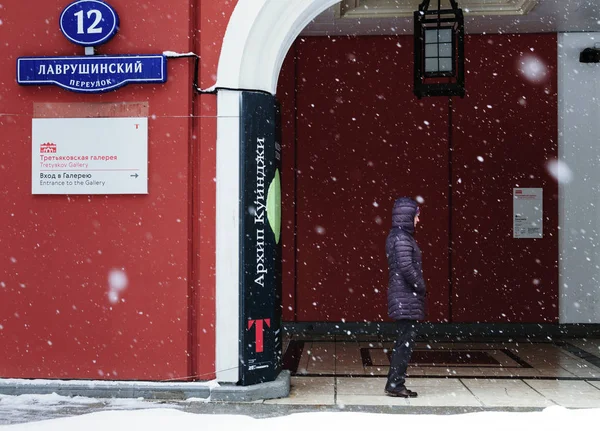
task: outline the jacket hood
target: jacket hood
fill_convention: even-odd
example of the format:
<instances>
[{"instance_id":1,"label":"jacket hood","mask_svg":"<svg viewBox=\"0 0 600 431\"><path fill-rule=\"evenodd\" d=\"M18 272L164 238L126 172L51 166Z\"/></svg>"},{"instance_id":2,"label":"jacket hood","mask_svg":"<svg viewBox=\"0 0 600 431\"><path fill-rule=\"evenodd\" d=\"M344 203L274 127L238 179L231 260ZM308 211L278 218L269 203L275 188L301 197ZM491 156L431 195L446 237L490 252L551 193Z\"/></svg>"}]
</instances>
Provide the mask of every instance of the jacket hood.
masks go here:
<instances>
[{"instance_id":1,"label":"jacket hood","mask_svg":"<svg viewBox=\"0 0 600 431\"><path fill-rule=\"evenodd\" d=\"M410 198L402 197L395 201L392 211L392 227L399 227L403 230L410 233L414 233L414 220L419 208L417 202Z\"/></svg>"}]
</instances>

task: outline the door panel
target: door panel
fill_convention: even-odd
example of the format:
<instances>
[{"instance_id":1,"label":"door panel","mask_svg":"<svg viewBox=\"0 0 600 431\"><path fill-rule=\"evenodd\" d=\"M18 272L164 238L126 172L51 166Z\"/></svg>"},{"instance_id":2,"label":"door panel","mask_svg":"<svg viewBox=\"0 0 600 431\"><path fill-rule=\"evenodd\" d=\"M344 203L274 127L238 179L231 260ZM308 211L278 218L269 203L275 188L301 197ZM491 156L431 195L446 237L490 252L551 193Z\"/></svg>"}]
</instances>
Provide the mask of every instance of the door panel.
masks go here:
<instances>
[{"instance_id":1,"label":"door panel","mask_svg":"<svg viewBox=\"0 0 600 431\"><path fill-rule=\"evenodd\" d=\"M412 55L412 46L407 38L390 37L362 38L308 38L297 42L297 143L297 191L296 200L297 222L297 315L299 321L387 321L387 265L385 253L385 240L390 227L392 202L399 196L423 197L422 218L416 237L424 252L424 271L428 281L430 321L442 321L448 318L448 228L447 185L448 181L447 100L417 102L412 95L412 63L405 60Z\"/></svg>"},{"instance_id":2,"label":"door panel","mask_svg":"<svg viewBox=\"0 0 600 431\"><path fill-rule=\"evenodd\" d=\"M453 124L453 160L454 182L452 231L453 237L453 263L452 321L461 322L558 323L558 186L546 171L547 162L558 157L557 139L556 34L521 35L469 36L466 41L470 59L467 63L467 96L461 100L456 98ZM512 229L513 187L543 187L544 239L514 239ZM518 69L530 66L529 80ZM496 53L491 61L488 53L492 45Z\"/></svg>"}]
</instances>

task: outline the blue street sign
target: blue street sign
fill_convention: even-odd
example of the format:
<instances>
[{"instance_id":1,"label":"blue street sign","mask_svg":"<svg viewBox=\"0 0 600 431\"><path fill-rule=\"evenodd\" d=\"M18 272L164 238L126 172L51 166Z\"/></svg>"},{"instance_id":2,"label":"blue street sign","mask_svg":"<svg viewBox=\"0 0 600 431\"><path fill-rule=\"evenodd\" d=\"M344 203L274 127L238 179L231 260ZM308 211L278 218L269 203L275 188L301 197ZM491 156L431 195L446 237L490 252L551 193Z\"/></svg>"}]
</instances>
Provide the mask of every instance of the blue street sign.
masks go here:
<instances>
[{"instance_id":1,"label":"blue street sign","mask_svg":"<svg viewBox=\"0 0 600 431\"><path fill-rule=\"evenodd\" d=\"M115 10L103 1L95 0L78 0L68 5L63 11L59 20L62 33L71 41L76 44L84 46L94 46L102 44L106 42L114 36L118 30L119 24L118 16Z\"/></svg>"},{"instance_id":2,"label":"blue street sign","mask_svg":"<svg viewBox=\"0 0 600 431\"><path fill-rule=\"evenodd\" d=\"M63 88L77 92L86 93L98 93L113 90L129 83L163 83L167 80L166 57L162 55L121 55L117 56L79 56L57 57L22 57L17 60L17 82L22 85L57 85Z\"/></svg>"}]
</instances>

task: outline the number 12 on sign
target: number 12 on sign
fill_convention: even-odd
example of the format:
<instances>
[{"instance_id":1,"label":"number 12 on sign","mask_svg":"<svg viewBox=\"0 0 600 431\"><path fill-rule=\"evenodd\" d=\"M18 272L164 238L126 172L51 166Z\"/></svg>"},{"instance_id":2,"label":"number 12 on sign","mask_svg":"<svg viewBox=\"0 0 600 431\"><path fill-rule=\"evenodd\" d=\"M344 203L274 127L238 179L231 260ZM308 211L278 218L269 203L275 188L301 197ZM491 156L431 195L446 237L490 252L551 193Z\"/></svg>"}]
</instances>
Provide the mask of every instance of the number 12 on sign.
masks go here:
<instances>
[{"instance_id":1,"label":"number 12 on sign","mask_svg":"<svg viewBox=\"0 0 600 431\"><path fill-rule=\"evenodd\" d=\"M93 15L96 17L92 25L88 27L86 33L89 34L102 34L102 28L97 27L102 19L102 14L98 9L87 10L87 18L89 19ZM84 11L80 10L74 14L77 18L77 34L84 34Z\"/></svg>"},{"instance_id":2,"label":"number 12 on sign","mask_svg":"<svg viewBox=\"0 0 600 431\"><path fill-rule=\"evenodd\" d=\"M60 19L60 28L64 35L72 42L82 46L88 47L100 45L111 39L118 32L119 22L118 15L114 9L104 1L94 0L78 0L68 5L61 14Z\"/></svg>"}]
</instances>

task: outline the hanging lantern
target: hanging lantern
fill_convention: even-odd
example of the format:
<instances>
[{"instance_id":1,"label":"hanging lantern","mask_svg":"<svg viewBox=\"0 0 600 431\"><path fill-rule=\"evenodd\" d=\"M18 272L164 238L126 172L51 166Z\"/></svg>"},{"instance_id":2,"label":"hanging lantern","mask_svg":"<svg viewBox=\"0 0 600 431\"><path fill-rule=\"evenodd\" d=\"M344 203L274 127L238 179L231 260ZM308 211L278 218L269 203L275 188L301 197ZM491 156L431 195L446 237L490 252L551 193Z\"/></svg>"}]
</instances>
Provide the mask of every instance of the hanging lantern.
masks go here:
<instances>
[{"instance_id":1,"label":"hanging lantern","mask_svg":"<svg viewBox=\"0 0 600 431\"><path fill-rule=\"evenodd\" d=\"M448 0L450 4L450 9L441 9L442 0L437 0L437 9L429 10L430 0L423 0L419 7L418 11L414 12L414 94L419 98L430 96L457 96L464 97L464 19L462 11L455 0Z\"/></svg>"}]
</instances>

